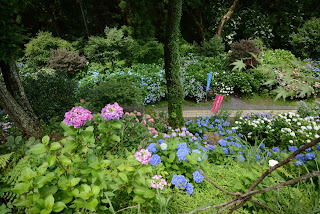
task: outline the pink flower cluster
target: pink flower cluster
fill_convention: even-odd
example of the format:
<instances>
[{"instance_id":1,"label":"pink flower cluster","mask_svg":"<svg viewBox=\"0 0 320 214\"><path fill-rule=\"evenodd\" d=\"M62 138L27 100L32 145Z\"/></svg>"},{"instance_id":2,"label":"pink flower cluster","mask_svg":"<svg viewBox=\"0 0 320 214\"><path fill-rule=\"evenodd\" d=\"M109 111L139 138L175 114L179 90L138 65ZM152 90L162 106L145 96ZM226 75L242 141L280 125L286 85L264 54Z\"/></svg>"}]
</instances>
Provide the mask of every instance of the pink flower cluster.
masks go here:
<instances>
[{"instance_id":1,"label":"pink flower cluster","mask_svg":"<svg viewBox=\"0 0 320 214\"><path fill-rule=\"evenodd\" d=\"M109 104L105 106L102 110L101 115L106 121L113 120L119 120L120 118L123 114L123 108L122 108L117 104L119 103L114 103L113 105Z\"/></svg>"},{"instance_id":2,"label":"pink flower cluster","mask_svg":"<svg viewBox=\"0 0 320 214\"><path fill-rule=\"evenodd\" d=\"M71 126L74 126L74 128L80 128L80 126L85 125L87 120L91 120L93 117L90 111L80 106L76 107L73 107L70 111L65 113L65 116L64 123Z\"/></svg>"},{"instance_id":3,"label":"pink flower cluster","mask_svg":"<svg viewBox=\"0 0 320 214\"><path fill-rule=\"evenodd\" d=\"M158 189L163 190L164 186L168 185L167 184L166 180L161 178L163 177L160 175L156 175L152 177L151 183L151 187L154 188L160 188Z\"/></svg>"},{"instance_id":4,"label":"pink flower cluster","mask_svg":"<svg viewBox=\"0 0 320 214\"><path fill-rule=\"evenodd\" d=\"M144 149L142 149L140 150L135 153L135 157L137 161L141 162L143 164L148 165L149 161L150 163L151 158L151 154L148 150Z\"/></svg>"},{"instance_id":5,"label":"pink flower cluster","mask_svg":"<svg viewBox=\"0 0 320 214\"><path fill-rule=\"evenodd\" d=\"M159 131L155 130L155 128L151 127L148 126L149 133L150 135L154 135L154 137L157 137L158 136L158 132Z\"/></svg>"}]
</instances>

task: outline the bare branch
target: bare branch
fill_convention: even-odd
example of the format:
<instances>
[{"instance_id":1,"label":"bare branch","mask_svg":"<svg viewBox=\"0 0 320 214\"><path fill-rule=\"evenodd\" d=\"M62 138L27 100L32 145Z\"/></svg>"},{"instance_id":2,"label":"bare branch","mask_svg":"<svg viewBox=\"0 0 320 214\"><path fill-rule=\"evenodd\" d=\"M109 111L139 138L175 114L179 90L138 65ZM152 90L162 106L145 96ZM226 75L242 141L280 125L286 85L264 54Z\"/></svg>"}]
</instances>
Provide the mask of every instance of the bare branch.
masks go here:
<instances>
[{"instance_id":1,"label":"bare branch","mask_svg":"<svg viewBox=\"0 0 320 214\"><path fill-rule=\"evenodd\" d=\"M277 214L277 212L268 206L261 203L261 202L253 200L254 199L249 199L249 201L257 204L265 208L266 209L267 209L273 212L273 213Z\"/></svg>"},{"instance_id":2,"label":"bare branch","mask_svg":"<svg viewBox=\"0 0 320 214\"><path fill-rule=\"evenodd\" d=\"M138 207L137 204L136 206L132 206L121 209L115 212L120 212L125 210L134 208Z\"/></svg>"},{"instance_id":3,"label":"bare branch","mask_svg":"<svg viewBox=\"0 0 320 214\"><path fill-rule=\"evenodd\" d=\"M306 149L311 147L315 145L320 142L320 138L317 138L306 144L294 152L286 159L281 162L270 168L264 173L262 175L257 181L255 181L249 189L248 192L251 192L263 179L273 171L278 168L284 165L293 160L296 156L297 155L306 150Z\"/></svg>"}]
</instances>

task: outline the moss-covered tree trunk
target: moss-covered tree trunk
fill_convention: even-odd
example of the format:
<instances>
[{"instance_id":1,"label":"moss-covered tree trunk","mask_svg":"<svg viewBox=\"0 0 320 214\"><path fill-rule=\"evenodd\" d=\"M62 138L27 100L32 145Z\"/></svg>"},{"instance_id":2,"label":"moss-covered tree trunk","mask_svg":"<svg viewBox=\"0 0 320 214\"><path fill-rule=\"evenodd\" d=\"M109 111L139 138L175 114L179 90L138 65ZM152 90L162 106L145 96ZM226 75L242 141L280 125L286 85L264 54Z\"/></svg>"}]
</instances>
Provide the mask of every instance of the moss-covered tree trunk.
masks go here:
<instances>
[{"instance_id":1,"label":"moss-covered tree trunk","mask_svg":"<svg viewBox=\"0 0 320 214\"><path fill-rule=\"evenodd\" d=\"M4 61L0 61L0 67L4 81L3 83L0 79L0 105L6 112L13 121L16 126L21 132L26 134L30 136L39 136L43 129L37 117L33 111L25 94L24 89L22 85L18 70L12 56L13 65L15 69L11 70L9 63Z\"/></svg>"},{"instance_id":2,"label":"moss-covered tree trunk","mask_svg":"<svg viewBox=\"0 0 320 214\"><path fill-rule=\"evenodd\" d=\"M182 116L184 94L183 93L183 89L181 81L181 76L179 66L179 62L178 43L178 39L180 32L179 28L180 24L182 9L182 0L169 0L168 7L168 14L166 28L165 44L164 49L165 69L167 85L168 95L168 110L169 122L170 126L175 127L183 126L184 122L183 115Z\"/></svg>"}]
</instances>

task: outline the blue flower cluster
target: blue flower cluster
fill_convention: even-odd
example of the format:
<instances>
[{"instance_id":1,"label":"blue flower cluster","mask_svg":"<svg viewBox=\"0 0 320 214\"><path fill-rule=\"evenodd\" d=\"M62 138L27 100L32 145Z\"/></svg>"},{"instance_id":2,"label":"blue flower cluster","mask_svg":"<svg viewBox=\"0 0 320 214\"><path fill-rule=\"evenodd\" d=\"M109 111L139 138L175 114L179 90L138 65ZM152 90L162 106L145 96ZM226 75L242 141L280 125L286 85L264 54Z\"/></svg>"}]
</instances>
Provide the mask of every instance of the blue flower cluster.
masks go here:
<instances>
[{"instance_id":1,"label":"blue flower cluster","mask_svg":"<svg viewBox=\"0 0 320 214\"><path fill-rule=\"evenodd\" d=\"M186 179L183 175L174 175L172 179L171 183L180 189L180 188L184 188L184 189L190 196L193 193L194 189L191 183L188 183Z\"/></svg>"},{"instance_id":2,"label":"blue flower cluster","mask_svg":"<svg viewBox=\"0 0 320 214\"><path fill-rule=\"evenodd\" d=\"M155 154L151 156L150 164L153 166L156 166L161 163L161 159L159 155L157 154Z\"/></svg>"},{"instance_id":3,"label":"blue flower cluster","mask_svg":"<svg viewBox=\"0 0 320 214\"><path fill-rule=\"evenodd\" d=\"M202 183L204 178L204 176L200 174L198 170L197 169L194 173L193 171L193 178L196 183Z\"/></svg>"}]
</instances>

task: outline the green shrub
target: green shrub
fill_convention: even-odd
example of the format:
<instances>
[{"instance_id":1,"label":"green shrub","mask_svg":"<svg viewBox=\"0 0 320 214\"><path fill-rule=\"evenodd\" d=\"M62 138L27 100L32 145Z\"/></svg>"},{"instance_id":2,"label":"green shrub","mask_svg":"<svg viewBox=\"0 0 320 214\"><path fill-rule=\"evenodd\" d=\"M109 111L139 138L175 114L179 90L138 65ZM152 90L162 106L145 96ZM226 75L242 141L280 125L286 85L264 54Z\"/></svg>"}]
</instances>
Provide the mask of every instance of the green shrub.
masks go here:
<instances>
[{"instance_id":1,"label":"green shrub","mask_svg":"<svg viewBox=\"0 0 320 214\"><path fill-rule=\"evenodd\" d=\"M313 18L310 20L306 21L302 27L298 28L298 32L290 35L291 39L291 45L293 46L293 50L298 56L306 58L310 57L311 58L315 58L313 59L319 58L320 52L320 18Z\"/></svg>"},{"instance_id":2,"label":"green shrub","mask_svg":"<svg viewBox=\"0 0 320 214\"><path fill-rule=\"evenodd\" d=\"M61 49L71 51L75 50L74 49L71 44L67 41L60 38L54 37L53 37L51 32L44 32L40 31L35 38L33 38L24 46L26 46L25 53L25 57L26 61L29 66L38 67L40 67L48 65L50 58L50 53L51 49L55 50L57 49Z\"/></svg>"},{"instance_id":3,"label":"green shrub","mask_svg":"<svg viewBox=\"0 0 320 214\"><path fill-rule=\"evenodd\" d=\"M104 31L105 33L105 37L101 37L95 36L90 37L88 43L85 47L85 54L89 57L90 61L101 63L105 63L110 62L114 63L114 61L119 60L123 60L132 55L133 39L124 35L123 31L121 29L113 28L106 27Z\"/></svg>"},{"instance_id":4,"label":"green shrub","mask_svg":"<svg viewBox=\"0 0 320 214\"><path fill-rule=\"evenodd\" d=\"M136 41L134 46L133 49L133 61L140 63L146 63L150 64L151 63L155 63L159 61L159 59L163 58L164 54L164 50L163 45L164 44L160 43L154 39L153 40L143 41Z\"/></svg>"},{"instance_id":5,"label":"green shrub","mask_svg":"<svg viewBox=\"0 0 320 214\"><path fill-rule=\"evenodd\" d=\"M296 60L296 57L290 51L281 49L277 49L273 50L269 50L262 52L260 62L260 66L268 65L273 64L277 64L284 61L285 60Z\"/></svg>"},{"instance_id":6,"label":"green shrub","mask_svg":"<svg viewBox=\"0 0 320 214\"><path fill-rule=\"evenodd\" d=\"M199 50L197 49L199 48L195 42L191 44L192 43L189 43L182 38L179 41L179 53L181 57L185 57L189 55L190 54L198 54Z\"/></svg>"},{"instance_id":7,"label":"green shrub","mask_svg":"<svg viewBox=\"0 0 320 214\"><path fill-rule=\"evenodd\" d=\"M49 63L51 63L49 67L55 69L56 71L65 72L70 76L74 76L80 69L84 67L84 66L87 61L85 57L84 56L80 56L78 53L61 49L55 50L51 49L51 54Z\"/></svg>"},{"instance_id":8,"label":"green shrub","mask_svg":"<svg viewBox=\"0 0 320 214\"><path fill-rule=\"evenodd\" d=\"M101 82L97 82L96 84L88 84L87 87L83 84L79 92L79 97L86 100L86 101L91 103L91 108L94 110L99 110L103 108L106 103L114 103L116 102L123 106L126 111L128 107L133 106L137 106L141 105L143 100L142 95L140 88L136 87L130 80L122 79L121 82L116 79L109 78L105 81Z\"/></svg>"},{"instance_id":9,"label":"green shrub","mask_svg":"<svg viewBox=\"0 0 320 214\"><path fill-rule=\"evenodd\" d=\"M51 118L58 116L62 120L65 112L71 108L77 100L75 94L75 90L77 85L75 81L70 79L66 75L57 73L50 69L45 69L31 75L23 76L23 83L27 97L33 109L37 116L46 121L47 121Z\"/></svg>"},{"instance_id":10,"label":"green shrub","mask_svg":"<svg viewBox=\"0 0 320 214\"><path fill-rule=\"evenodd\" d=\"M201 55L208 57L212 57L221 55L224 53L225 47L223 41L221 37L214 36L213 38L212 38L208 41L202 43L202 45L199 49L200 56Z\"/></svg>"}]
</instances>

